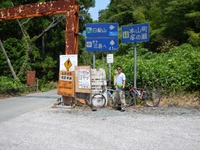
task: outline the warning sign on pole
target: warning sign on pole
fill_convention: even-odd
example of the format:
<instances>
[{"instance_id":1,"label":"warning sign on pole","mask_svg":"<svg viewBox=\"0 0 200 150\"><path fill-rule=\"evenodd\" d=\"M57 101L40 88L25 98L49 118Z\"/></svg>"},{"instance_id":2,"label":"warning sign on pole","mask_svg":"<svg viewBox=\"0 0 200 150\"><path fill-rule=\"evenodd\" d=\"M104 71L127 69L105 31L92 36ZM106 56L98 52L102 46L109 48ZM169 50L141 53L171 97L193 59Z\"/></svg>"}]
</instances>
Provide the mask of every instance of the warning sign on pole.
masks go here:
<instances>
[{"instance_id":1,"label":"warning sign on pole","mask_svg":"<svg viewBox=\"0 0 200 150\"><path fill-rule=\"evenodd\" d=\"M75 71L75 66L79 65L78 64L78 60L77 55L73 55L75 54L71 55L60 55L60 71Z\"/></svg>"}]
</instances>

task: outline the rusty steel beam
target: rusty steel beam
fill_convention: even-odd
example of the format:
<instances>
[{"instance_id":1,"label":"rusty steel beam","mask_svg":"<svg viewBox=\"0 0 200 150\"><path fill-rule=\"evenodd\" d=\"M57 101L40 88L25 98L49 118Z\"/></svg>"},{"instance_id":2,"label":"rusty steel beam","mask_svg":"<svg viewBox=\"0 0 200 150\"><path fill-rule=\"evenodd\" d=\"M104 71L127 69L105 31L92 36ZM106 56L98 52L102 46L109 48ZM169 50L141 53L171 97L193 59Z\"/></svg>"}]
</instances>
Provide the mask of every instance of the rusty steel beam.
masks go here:
<instances>
[{"instance_id":1,"label":"rusty steel beam","mask_svg":"<svg viewBox=\"0 0 200 150\"><path fill-rule=\"evenodd\" d=\"M77 1L74 6L75 6L73 11L71 11L67 12L66 17L66 52L64 53L69 54L78 54L78 39L79 23L79 14L78 16L79 11L79 7Z\"/></svg>"},{"instance_id":2,"label":"rusty steel beam","mask_svg":"<svg viewBox=\"0 0 200 150\"><path fill-rule=\"evenodd\" d=\"M75 1L76 0L61 0L63 1L49 2L44 2L29 4L17 6L12 7L8 8L4 8L0 9L0 21L10 20L26 18L36 17L48 15L59 14L63 14L74 9Z\"/></svg>"},{"instance_id":3,"label":"rusty steel beam","mask_svg":"<svg viewBox=\"0 0 200 150\"><path fill-rule=\"evenodd\" d=\"M65 54L78 54L78 45L79 17L79 8L78 3L74 0L61 0L63 1L51 2L44 2L24 5L7 8L0 9L0 21L10 20L26 18L43 16L47 15L60 14L66 14L66 41ZM63 97L63 101L70 101L70 97L64 96Z\"/></svg>"},{"instance_id":4,"label":"rusty steel beam","mask_svg":"<svg viewBox=\"0 0 200 150\"><path fill-rule=\"evenodd\" d=\"M47 2L43 2L31 4L16 6L8 8L4 8L0 9L0 21L12 20L26 18L34 17L38 17L47 15L60 14L66 14L66 45L65 54L78 54L78 45L79 17L78 12L79 14L79 8L78 3L74 0L59 0L61 1Z\"/></svg>"}]
</instances>

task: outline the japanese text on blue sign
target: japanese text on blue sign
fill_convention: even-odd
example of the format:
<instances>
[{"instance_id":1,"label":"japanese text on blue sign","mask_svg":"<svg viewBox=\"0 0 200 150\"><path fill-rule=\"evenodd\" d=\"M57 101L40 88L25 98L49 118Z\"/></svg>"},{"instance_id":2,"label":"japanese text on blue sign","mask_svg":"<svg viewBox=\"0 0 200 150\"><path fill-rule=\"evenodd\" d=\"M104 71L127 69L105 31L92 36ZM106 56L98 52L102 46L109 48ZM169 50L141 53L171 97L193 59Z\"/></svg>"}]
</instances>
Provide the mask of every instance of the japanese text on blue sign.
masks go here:
<instances>
[{"instance_id":1,"label":"japanese text on blue sign","mask_svg":"<svg viewBox=\"0 0 200 150\"><path fill-rule=\"evenodd\" d=\"M118 49L118 37L89 37L87 38L86 39L86 50L89 51L117 51Z\"/></svg>"},{"instance_id":2,"label":"japanese text on blue sign","mask_svg":"<svg viewBox=\"0 0 200 150\"><path fill-rule=\"evenodd\" d=\"M122 43L138 42L145 42L149 41L149 24L147 23L143 24L139 24L130 26L126 26L122 27Z\"/></svg>"},{"instance_id":3,"label":"japanese text on blue sign","mask_svg":"<svg viewBox=\"0 0 200 150\"><path fill-rule=\"evenodd\" d=\"M118 24L116 23L109 23L97 24L94 23L90 24L86 24L86 36L89 37L109 37L118 36Z\"/></svg>"}]
</instances>

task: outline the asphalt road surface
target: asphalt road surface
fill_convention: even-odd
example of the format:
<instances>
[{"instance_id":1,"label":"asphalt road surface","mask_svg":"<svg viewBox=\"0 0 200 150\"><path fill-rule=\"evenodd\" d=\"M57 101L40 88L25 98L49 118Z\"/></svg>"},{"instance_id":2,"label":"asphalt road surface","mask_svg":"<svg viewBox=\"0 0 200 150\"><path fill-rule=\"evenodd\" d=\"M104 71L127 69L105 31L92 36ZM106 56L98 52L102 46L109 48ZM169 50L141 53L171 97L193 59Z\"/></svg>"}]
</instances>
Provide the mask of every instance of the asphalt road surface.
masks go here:
<instances>
[{"instance_id":1,"label":"asphalt road surface","mask_svg":"<svg viewBox=\"0 0 200 150\"><path fill-rule=\"evenodd\" d=\"M58 98L62 96L56 94L56 90L52 90L52 91L45 92L32 94L26 95L25 96L15 97L3 99L0 100L0 122L6 121L17 117L20 115L24 114L24 113L32 111L52 105L57 99Z\"/></svg>"},{"instance_id":2,"label":"asphalt road surface","mask_svg":"<svg viewBox=\"0 0 200 150\"><path fill-rule=\"evenodd\" d=\"M163 107L149 108L146 107L139 109L132 107L128 108L125 112L116 111L108 107L95 111L91 111L90 107L77 107L73 108L65 107L59 107L53 108L51 107L57 98L56 91L53 91L45 93L33 94L16 98L0 100L0 111L1 115L0 130L0 150L140 150L198 150L200 147L200 109L172 108L161 108ZM8 111L11 111L13 115L9 115ZM19 106L17 102L19 103L25 106ZM2 119L3 115L7 118Z\"/></svg>"}]
</instances>

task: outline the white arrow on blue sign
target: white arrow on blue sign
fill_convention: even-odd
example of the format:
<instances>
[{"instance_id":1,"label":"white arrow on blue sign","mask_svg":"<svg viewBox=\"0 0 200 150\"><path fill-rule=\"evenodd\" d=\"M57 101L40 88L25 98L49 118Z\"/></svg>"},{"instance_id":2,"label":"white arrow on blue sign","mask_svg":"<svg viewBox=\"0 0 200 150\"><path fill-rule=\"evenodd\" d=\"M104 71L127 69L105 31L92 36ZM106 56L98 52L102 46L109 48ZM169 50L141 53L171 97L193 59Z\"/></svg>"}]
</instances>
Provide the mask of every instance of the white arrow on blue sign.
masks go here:
<instances>
[{"instance_id":1,"label":"white arrow on blue sign","mask_svg":"<svg viewBox=\"0 0 200 150\"><path fill-rule=\"evenodd\" d=\"M99 51L104 52L108 51L110 52L117 51L118 49L118 37L87 37L86 40L86 51L97 52L101 52Z\"/></svg>"},{"instance_id":2,"label":"white arrow on blue sign","mask_svg":"<svg viewBox=\"0 0 200 150\"><path fill-rule=\"evenodd\" d=\"M149 25L148 23L144 23L142 24L138 24L130 26L123 26L122 29L122 43L126 43L139 42L145 42L149 41Z\"/></svg>"},{"instance_id":3,"label":"white arrow on blue sign","mask_svg":"<svg viewBox=\"0 0 200 150\"><path fill-rule=\"evenodd\" d=\"M97 23L99 24L95 23L89 23L91 24L86 24L86 37L109 37L118 36L118 23Z\"/></svg>"}]
</instances>

